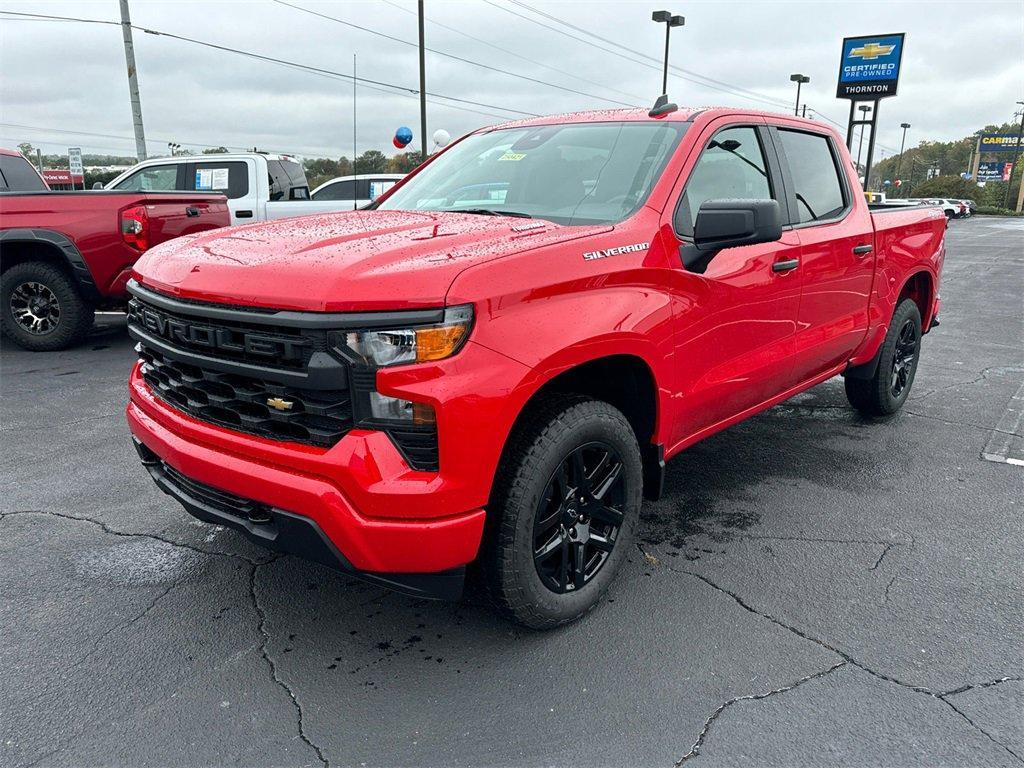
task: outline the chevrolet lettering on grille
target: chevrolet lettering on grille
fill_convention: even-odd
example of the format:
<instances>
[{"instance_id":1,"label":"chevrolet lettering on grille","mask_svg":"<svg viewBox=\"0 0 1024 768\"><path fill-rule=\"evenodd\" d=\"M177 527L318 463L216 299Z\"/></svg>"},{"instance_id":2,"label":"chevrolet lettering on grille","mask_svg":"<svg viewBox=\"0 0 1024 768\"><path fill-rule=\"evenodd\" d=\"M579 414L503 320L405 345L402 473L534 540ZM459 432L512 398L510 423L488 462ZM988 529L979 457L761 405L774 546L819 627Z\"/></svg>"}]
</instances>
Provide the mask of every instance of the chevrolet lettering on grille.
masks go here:
<instances>
[{"instance_id":1,"label":"chevrolet lettering on grille","mask_svg":"<svg viewBox=\"0 0 1024 768\"><path fill-rule=\"evenodd\" d=\"M134 301L129 304L129 320L136 323L149 332L164 339L195 347L252 355L283 360L303 359L303 350L310 344L307 340L276 337L189 321L167 315L152 308L143 306Z\"/></svg>"}]
</instances>

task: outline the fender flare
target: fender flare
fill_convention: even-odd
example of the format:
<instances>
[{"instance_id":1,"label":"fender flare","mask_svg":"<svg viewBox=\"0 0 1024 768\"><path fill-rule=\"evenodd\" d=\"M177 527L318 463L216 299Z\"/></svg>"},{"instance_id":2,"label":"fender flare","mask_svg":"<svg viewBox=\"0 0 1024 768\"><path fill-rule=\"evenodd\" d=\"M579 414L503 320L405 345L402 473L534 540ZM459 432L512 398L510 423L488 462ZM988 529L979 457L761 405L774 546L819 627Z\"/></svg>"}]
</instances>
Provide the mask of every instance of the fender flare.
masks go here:
<instances>
[{"instance_id":1,"label":"fender flare","mask_svg":"<svg viewBox=\"0 0 1024 768\"><path fill-rule=\"evenodd\" d=\"M92 301L99 301L101 296L86 261L73 241L65 235L52 230L32 228L14 228L0 231L0 249L4 244L24 243L43 244L56 249L84 297Z\"/></svg>"}]
</instances>

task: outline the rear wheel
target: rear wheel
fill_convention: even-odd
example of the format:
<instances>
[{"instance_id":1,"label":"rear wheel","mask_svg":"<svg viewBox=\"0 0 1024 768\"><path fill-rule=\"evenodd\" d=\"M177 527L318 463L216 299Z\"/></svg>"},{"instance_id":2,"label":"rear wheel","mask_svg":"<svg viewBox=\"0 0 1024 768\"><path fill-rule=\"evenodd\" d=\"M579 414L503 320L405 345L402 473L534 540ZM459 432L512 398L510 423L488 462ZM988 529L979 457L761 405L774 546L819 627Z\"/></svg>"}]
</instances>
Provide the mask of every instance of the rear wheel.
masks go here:
<instances>
[{"instance_id":1,"label":"rear wheel","mask_svg":"<svg viewBox=\"0 0 1024 768\"><path fill-rule=\"evenodd\" d=\"M44 262L22 262L5 271L0 282L0 327L6 336L23 348L36 351L51 351L65 348L80 341L88 331L93 321L93 308L82 299L72 280L63 269Z\"/></svg>"},{"instance_id":2,"label":"rear wheel","mask_svg":"<svg viewBox=\"0 0 1024 768\"><path fill-rule=\"evenodd\" d=\"M877 367L872 377L863 379L849 374L845 379L845 388L848 399L852 406L865 415L873 417L891 415L900 409L908 397L915 377L920 355L921 333L921 319L918 307L912 299L904 299L897 307L880 353Z\"/></svg>"},{"instance_id":3,"label":"rear wheel","mask_svg":"<svg viewBox=\"0 0 1024 768\"><path fill-rule=\"evenodd\" d=\"M623 414L607 403L571 396L548 402L534 411L514 438L496 481L495 492L489 513L493 516L484 555L491 593L500 608L518 622L536 629L550 628L574 620L596 606L629 551L641 504L642 472L640 453L633 430Z\"/></svg>"}]
</instances>

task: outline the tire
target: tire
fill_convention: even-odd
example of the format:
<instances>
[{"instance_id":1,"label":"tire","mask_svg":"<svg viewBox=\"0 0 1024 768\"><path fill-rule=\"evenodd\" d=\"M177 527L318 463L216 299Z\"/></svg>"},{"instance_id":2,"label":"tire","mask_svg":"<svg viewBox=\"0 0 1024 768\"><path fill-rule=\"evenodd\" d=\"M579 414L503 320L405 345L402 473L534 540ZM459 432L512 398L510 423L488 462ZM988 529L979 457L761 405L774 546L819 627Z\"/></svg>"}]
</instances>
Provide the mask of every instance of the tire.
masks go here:
<instances>
[{"instance_id":1,"label":"tire","mask_svg":"<svg viewBox=\"0 0 1024 768\"><path fill-rule=\"evenodd\" d=\"M908 397L912 387L920 357L921 341L921 316L916 303L911 299L904 299L897 307L881 349L876 370L870 378L860 378L850 375L845 376L845 389L849 403L866 417L880 417L892 415L900 409Z\"/></svg>"},{"instance_id":2,"label":"tire","mask_svg":"<svg viewBox=\"0 0 1024 768\"><path fill-rule=\"evenodd\" d=\"M92 324L94 316L93 309L80 295L71 277L62 268L43 262L25 262L14 265L4 272L0 281L0 326L4 335L23 348L35 351L52 351L66 348L80 341L85 336Z\"/></svg>"},{"instance_id":3,"label":"tire","mask_svg":"<svg viewBox=\"0 0 1024 768\"><path fill-rule=\"evenodd\" d=\"M548 629L576 620L597 605L630 550L642 500L642 461L636 438L628 421L620 411L604 402L568 395L544 401L529 412L514 434L500 466L491 502L482 563L490 596L500 610L515 621L533 629ZM585 480L578 482L580 466Z\"/></svg>"}]
</instances>

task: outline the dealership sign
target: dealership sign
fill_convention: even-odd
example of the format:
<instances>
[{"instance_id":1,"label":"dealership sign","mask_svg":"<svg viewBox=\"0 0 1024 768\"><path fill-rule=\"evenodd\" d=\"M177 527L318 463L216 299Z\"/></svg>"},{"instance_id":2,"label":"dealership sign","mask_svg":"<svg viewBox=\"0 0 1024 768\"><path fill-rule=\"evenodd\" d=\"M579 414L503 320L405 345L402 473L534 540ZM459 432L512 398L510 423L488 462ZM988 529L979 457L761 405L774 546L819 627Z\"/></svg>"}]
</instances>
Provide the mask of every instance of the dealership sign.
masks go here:
<instances>
[{"instance_id":1,"label":"dealership sign","mask_svg":"<svg viewBox=\"0 0 1024 768\"><path fill-rule=\"evenodd\" d=\"M893 34L847 38L843 40L837 92L837 98L872 100L896 95L905 34Z\"/></svg>"},{"instance_id":2,"label":"dealership sign","mask_svg":"<svg viewBox=\"0 0 1024 768\"><path fill-rule=\"evenodd\" d=\"M977 181L997 181L1002 179L1005 163L1001 162L981 162L978 168Z\"/></svg>"},{"instance_id":3,"label":"dealership sign","mask_svg":"<svg viewBox=\"0 0 1024 768\"><path fill-rule=\"evenodd\" d=\"M980 140L980 152L987 152L1012 151L1017 151L1021 148L1018 143L1018 136L1014 135L988 134L983 134Z\"/></svg>"}]
</instances>

